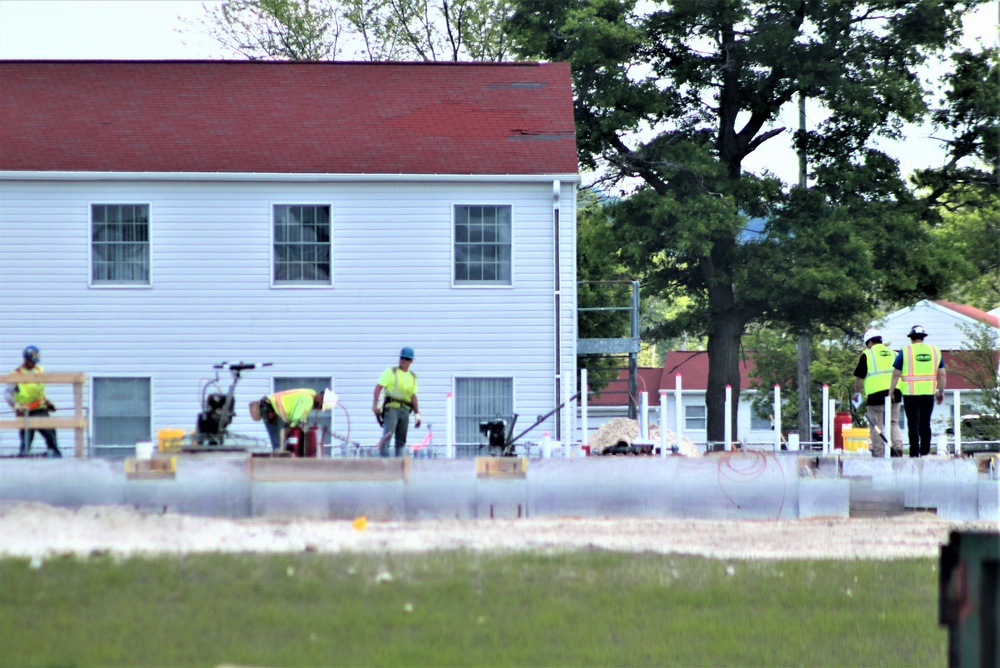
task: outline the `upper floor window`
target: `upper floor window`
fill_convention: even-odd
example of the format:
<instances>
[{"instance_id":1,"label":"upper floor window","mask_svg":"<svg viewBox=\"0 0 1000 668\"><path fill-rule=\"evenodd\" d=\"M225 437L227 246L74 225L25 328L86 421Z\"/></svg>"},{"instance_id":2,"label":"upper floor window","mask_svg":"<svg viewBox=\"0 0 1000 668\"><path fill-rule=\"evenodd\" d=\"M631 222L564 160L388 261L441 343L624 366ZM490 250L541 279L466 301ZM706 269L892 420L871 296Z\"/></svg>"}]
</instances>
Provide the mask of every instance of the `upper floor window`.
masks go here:
<instances>
[{"instance_id":1,"label":"upper floor window","mask_svg":"<svg viewBox=\"0 0 1000 668\"><path fill-rule=\"evenodd\" d=\"M274 251L273 278L275 284L288 285L332 285L332 253L331 210L329 205L275 205L273 212L273 237Z\"/></svg>"},{"instance_id":2,"label":"upper floor window","mask_svg":"<svg viewBox=\"0 0 1000 668\"><path fill-rule=\"evenodd\" d=\"M149 232L150 206L143 204L94 204L91 213L91 284L133 284L150 285L150 236Z\"/></svg>"},{"instance_id":3,"label":"upper floor window","mask_svg":"<svg viewBox=\"0 0 1000 668\"><path fill-rule=\"evenodd\" d=\"M484 206L456 205L455 214L454 280L456 284L471 285L511 285L512 268L512 206Z\"/></svg>"}]
</instances>

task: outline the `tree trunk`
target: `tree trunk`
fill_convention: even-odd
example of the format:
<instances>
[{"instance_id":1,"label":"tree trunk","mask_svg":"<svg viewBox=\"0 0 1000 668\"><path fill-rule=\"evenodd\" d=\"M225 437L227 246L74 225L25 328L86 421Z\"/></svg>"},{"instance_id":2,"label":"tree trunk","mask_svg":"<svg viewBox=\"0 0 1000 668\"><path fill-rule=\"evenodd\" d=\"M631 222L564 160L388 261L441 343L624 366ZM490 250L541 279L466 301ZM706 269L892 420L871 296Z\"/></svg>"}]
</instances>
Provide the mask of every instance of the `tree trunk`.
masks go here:
<instances>
[{"instance_id":1,"label":"tree trunk","mask_svg":"<svg viewBox=\"0 0 1000 668\"><path fill-rule=\"evenodd\" d=\"M732 411L730 417L733 425L732 436L735 440L738 435L736 418L738 413L739 395L741 387L739 369L739 353L742 332L745 324L742 317L731 308L718 312L713 309L710 321L707 348L709 363L709 370L706 396L707 416L707 439L712 442L723 442L725 437L725 393L727 385L731 387L732 399ZM729 287L730 299L731 304L731 287Z\"/></svg>"}]
</instances>

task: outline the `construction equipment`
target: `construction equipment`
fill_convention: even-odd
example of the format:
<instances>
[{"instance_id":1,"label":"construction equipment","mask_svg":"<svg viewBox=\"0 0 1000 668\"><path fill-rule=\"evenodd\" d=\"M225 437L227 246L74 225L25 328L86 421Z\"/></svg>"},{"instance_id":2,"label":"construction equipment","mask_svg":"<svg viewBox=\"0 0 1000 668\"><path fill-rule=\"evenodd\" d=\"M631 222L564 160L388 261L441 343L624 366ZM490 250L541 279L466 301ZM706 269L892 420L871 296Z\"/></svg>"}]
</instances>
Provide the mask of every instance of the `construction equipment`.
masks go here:
<instances>
[{"instance_id":1,"label":"construction equipment","mask_svg":"<svg viewBox=\"0 0 1000 668\"><path fill-rule=\"evenodd\" d=\"M216 371L214 379L210 380L202 387L200 400L202 407L197 419L197 425L192 444L197 447L222 447L231 436L227 430L235 415L235 390L242 372L260 367L272 366L272 363L245 363L241 361L237 363L222 362L213 366ZM225 369L231 373L231 382L228 389L223 392L220 382L220 372Z\"/></svg>"}]
</instances>

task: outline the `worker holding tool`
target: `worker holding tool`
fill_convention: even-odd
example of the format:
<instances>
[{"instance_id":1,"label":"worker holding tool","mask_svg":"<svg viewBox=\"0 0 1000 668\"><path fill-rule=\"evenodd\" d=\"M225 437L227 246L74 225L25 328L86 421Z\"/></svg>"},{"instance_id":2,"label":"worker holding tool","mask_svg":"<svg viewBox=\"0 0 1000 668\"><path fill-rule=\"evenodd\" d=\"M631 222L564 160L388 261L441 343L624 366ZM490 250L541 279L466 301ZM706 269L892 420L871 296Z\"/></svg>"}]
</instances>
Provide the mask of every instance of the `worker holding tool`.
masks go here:
<instances>
[{"instance_id":1,"label":"worker holding tool","mask_svg":"<svg viewBox=\"0 0 1000 668\"><path fill-rule=\"evenodd\" d=\"M312 410L332 410L337 400L336 394L329 388L321 392L304 388L276 392L250 403L251 418L255 421L264 421L274 452L282 448L283 434L293 427L304 428Z\"/></svg>"},{"instance_id":2,"label":"worker holding tool","mask_svg":"<svg viewBox=\"0 0 1000 668\"><path fill-rule=\"evenodd\" d=\"M48 417L56 408L54 404L46 398L44 383L30 382L29 376L45 372L39 364L40 352L37 346L29 345L23 350L23 363L11 373L25 375L26 380L15 385L9 385L5 392L6 401L14 410L17 417ZM57 438L55 429L38 429L47 444L47 457L59 459L62 455L57 445ZM19 433L20 443L19 456L28 456L36 429L21 429Z\"/></svg>"},{"instance_id":3,"label":"worker holding tool","mask_svg":"<svg viewBox=\"0 0 1000 668\"><path fill-rule=\"evenodd\" d=\"M891 404L890 429L886 429L885 416L885 399L888 395L892 378L893 364L897 353L884 345L880 331L871 327L865 332L863 337L866 350L862 353L855 370L854 399L855 407L860 405L863 390L867 403L866 416L869 425L871 452L874 457L883 457L885 448L891 435L891 456L902 457L902 438L899 424L902 395L898 388L894 391Z\"/></svg>"},{"instance_id":4,"label":"worker holding tool","mask_svg":"<svg viewBox=\"0 0 1000 668\"><path fill-rule=\"evenodd\" d=\"M935 402L940 405L943 401L947 380L942 354L938 348L922 342L927 335L922 325L914 325L907 336L911 339L910 345L903 348L896 356L890 389L895 391L898 381L902 381L903 406L907 421L910 450L910 457L927 456L930 452L932 434L931 427L931 418Z\"/></svg>"},{"instance_id":5,"label":"worker holding tool","mask_svg":"<svg viewBox=\"0 0 1000 668\"><path fill-rule=\"evenodd\" d=\"M414 358L414 350L410 347L403 347L400 352L398 366L388 368L381 375L374 389L372 410L383 429L382 437L379 443L380 456L389 457L389 438L395 436L395 457L404 456L410 415L412 411L417 429L422 425L417 394L418 390L416 374L409 370ZM384 389L384 401L380 406L379 397Z\"/></svg>"}]
</instances>

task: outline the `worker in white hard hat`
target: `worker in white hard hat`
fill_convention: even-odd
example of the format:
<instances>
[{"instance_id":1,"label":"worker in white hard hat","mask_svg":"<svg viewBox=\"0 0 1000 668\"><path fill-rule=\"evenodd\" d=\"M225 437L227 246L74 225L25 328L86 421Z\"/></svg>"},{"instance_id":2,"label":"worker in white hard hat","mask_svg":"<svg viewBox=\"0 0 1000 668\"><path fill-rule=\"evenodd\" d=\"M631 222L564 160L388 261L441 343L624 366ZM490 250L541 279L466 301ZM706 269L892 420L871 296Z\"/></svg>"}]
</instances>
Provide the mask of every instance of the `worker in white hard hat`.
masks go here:
<instances>
[{"instance_id":1,"label":"worker in white hard hat","mask_svg":"<svg viewBox=\"0 0 1000 668\"><path fill-rule=\"evenodd\" d=\"M404 456L410 416L412 412L417 429L422 425L419 410L417 375L410 370L414 357L414 351L410 346L401 348L398 366L388 367L381 375L374 388L372 410L383 430L379 445L380 457L389 457L389 439L394 436L395 457ZM384 391L384 401L380 405L379 398Z\"/></svg>"},{"instance_id":2,"label":"worker in white hard hat","mask_svg":"<svg viewBox=\"0 0 1000 668\"><path fill-rule=\"evenodd\" d=\"M881 332L873 327L864 332L863 338L866 349L862 354L855 369L854 399L856 405L860 405L862 392L867 403L866 416L869 426L869 434L872 456L877 457L884 457L884 446L891 441L891 456L902 456L902 437L899 424L902 395L898 388L892 395L890 422L890 430L885 427L885 400L888 395L893 372L893 363L898 353L884 345Z\"/></svg>"},{"instance_id":3,"label":"worker in white hard hat","mask_svg":"<svg viewBox=\"0 0 1000 668\"><path fill-rule=\"evenodd\" d=\"M283 433L294 427L304 428L313 410L331 410L338 400L336 394L329 388L321 392L311 389L303 388L276 392L250 403L250 413L253 420L258 421L263 420L274 451L280 450L283 439Z\"/></svg>"}]
</instances>

